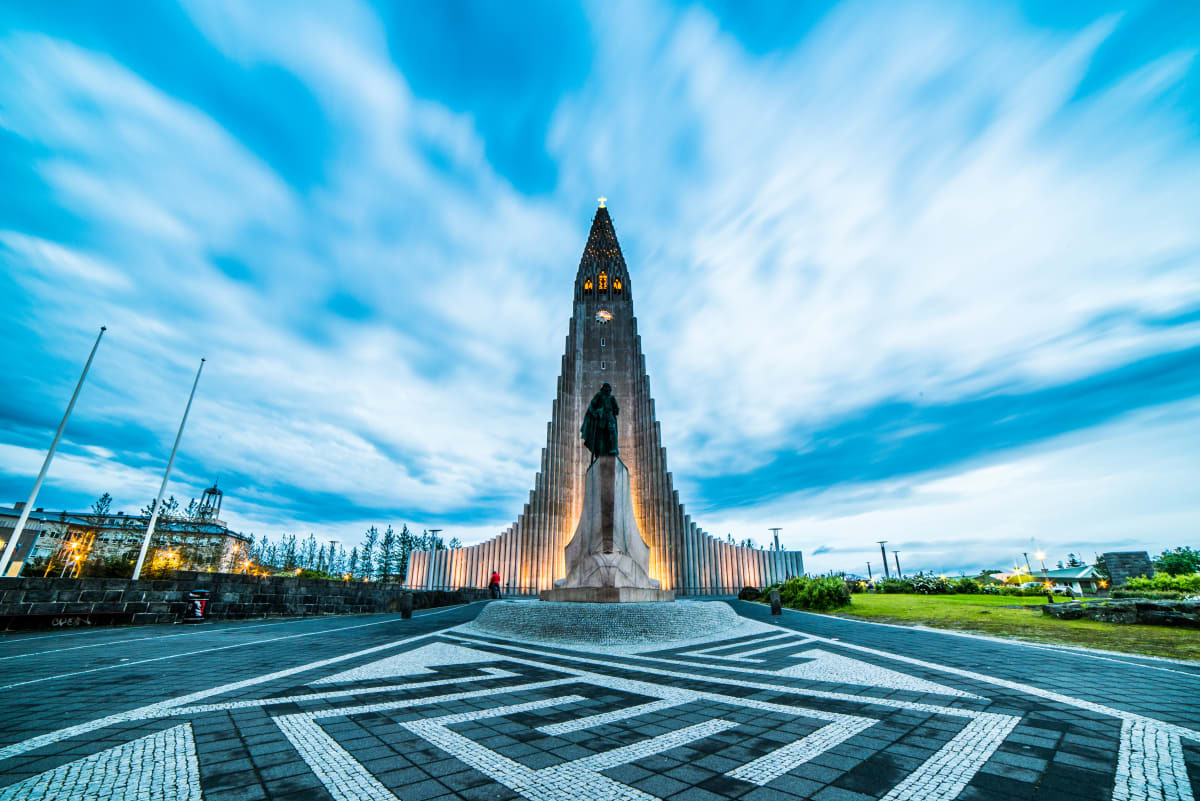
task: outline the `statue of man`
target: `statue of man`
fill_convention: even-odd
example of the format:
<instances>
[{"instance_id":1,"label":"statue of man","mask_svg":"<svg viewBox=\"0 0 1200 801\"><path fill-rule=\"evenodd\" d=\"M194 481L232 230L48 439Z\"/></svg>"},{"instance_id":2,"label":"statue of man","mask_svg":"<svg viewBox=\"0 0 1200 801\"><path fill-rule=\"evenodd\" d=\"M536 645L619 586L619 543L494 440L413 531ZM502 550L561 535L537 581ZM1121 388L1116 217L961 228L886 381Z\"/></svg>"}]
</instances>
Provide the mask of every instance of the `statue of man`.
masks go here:
<instances>
[{"instance_id":1,"label":"statue of man","mask_svg":"<svg viewBox=\"0 0 1200 801\"><path fill-rule=\"evenodd\" d=\"M584 417L581 433L585 445L591 453L593 462L601 455L618 455L617 422L619 407L610 384L605 383L600 390L593 398Z\"/></svg>"}]
</instances>

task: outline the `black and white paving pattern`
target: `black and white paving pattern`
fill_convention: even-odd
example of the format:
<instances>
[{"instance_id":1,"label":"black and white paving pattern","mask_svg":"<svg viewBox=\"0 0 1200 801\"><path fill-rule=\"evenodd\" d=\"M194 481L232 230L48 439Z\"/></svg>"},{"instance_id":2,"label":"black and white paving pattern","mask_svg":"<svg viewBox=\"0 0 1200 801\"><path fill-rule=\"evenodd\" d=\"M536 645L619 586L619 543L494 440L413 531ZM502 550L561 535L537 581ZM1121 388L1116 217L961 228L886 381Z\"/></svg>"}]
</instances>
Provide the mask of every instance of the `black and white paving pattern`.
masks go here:
<instances>
[{"instance_id":1,"label":"black and white paving pattern","mask_svg":"<svg viewBox=\"0 0 1200 801\"><path fill-rule=\"evenodd\" d=\"M1193 801L1200 786L1200 664L1077 652L794 613L771 619L760 605L731 602L746 623L713 639L600 650L488 635L469 624L483 604L417 613L411 620L380 616L108 630L8 637L0 641L0 799L207 799L336 799L342 801L665 799L677 801L818 799L822 801L996 799Z\"/></svg>"}]
</instances>

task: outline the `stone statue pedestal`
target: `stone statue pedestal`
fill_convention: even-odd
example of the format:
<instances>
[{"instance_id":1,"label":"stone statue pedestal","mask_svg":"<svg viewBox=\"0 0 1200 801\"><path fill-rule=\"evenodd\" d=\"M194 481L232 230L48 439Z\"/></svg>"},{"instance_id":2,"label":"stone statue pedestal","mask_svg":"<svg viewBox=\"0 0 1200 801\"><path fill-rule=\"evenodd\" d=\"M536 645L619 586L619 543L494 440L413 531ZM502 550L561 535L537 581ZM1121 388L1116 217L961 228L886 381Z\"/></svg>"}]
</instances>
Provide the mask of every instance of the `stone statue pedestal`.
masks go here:
<instances>
[{"instance_id":1,"label":"stone statue pedestal","mask_svg":"<svg viewBox=\"0 0 1200 801\"><path fill-rule=\"evenodd\" d=\"M674 601L674 591L662 591L660 581L648 577L649 547L642 538L637 525L630 491L628 470L617 456L601 456L594 461L586 474L583 509L575 534L565 548L566 577L555 582L554 589L541 591L540 598L544 601L597 603L618 603Z\"/></svg>"}]
</instances>

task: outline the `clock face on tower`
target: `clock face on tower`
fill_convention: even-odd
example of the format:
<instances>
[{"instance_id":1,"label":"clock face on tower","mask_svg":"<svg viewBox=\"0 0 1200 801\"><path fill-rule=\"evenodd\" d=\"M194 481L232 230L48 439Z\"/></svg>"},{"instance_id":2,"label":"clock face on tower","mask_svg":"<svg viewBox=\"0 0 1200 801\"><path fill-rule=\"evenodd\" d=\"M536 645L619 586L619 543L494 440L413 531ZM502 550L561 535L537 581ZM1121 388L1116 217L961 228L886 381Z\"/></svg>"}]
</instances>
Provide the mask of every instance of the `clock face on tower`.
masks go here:
<instances>
[{"instance_id":1,"label":"clock face on tower","mask_svg":"<svg viewBox=\"0 0 1200 801\"><path fill-rule=\"evenodd\" d=\"M597 323L604 324L612 320L613 316L611 312L605 309L600 309L595 314L595 319Z\"/></svg>"}]
</instances>

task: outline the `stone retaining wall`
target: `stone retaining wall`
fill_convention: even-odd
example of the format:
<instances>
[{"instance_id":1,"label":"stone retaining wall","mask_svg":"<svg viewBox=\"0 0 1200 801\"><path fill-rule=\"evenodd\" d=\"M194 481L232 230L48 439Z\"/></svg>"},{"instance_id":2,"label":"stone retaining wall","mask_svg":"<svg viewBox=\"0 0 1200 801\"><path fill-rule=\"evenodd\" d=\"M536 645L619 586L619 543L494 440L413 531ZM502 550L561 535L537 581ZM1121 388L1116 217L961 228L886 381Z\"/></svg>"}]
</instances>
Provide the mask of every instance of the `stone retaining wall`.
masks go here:
<instances>
[{"instance_id":1,"label":"stone retaining wall","mask_svg":"<svg viewBox=\"0 0 1200 801\"><path fill-rule=\"evenodd\" d=\"M1106 622L1122 624L1143 624L1200 627L1200 601L1179 601L1136 599L1123 599L1088 603L1073 602L1058 604L1046 604L1041 607L1043 613L1065 620L1086 618Z\"/></svg>"},{"instance_id":2,"label":"stone retaining wall","mask_svg":"<svg viewBox=\"0 0 1200 801\"><path fill-rule=\"evenodd\" d=\"M288 577L261 577L200 572L179 572L173 579L135 581L113 578L60 579L50 578L0 578L0 629L107 623L159 623L179 620L187 606L187 593L196 590L209 590L208 618L231 619L332 614L348 614L398 611L400 597L405 591L399 583L354 582ZM455 591L413 591L414 609L451 605L485 599L486 590L462 589Z\"/></svg>"}]
</instances>

